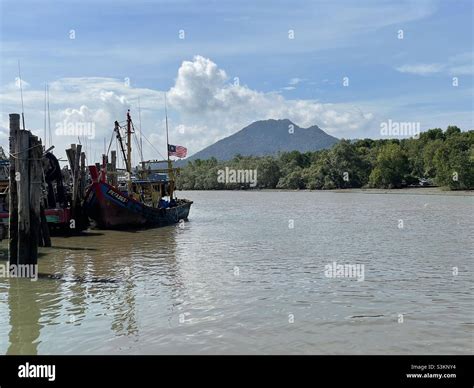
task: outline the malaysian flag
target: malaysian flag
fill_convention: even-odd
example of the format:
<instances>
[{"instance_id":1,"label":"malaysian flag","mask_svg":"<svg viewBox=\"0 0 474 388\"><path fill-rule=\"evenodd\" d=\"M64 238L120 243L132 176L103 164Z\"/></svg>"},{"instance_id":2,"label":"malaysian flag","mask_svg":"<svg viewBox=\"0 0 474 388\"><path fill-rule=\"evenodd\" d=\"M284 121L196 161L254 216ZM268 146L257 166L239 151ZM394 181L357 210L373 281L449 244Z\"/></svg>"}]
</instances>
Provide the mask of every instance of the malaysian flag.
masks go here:
<instances>
[{"instance_id":1,"label":"malaysian flag","mask_svg":"<svg viewBox=\"0 0 474 388\"><path fill-rule=\"evenodd\" d=\"M173 145L169 144L168 147L168 156L175 156L179 158L185 158L187 154L187 148L177 145Z\"/></svg>"}]
</instances>

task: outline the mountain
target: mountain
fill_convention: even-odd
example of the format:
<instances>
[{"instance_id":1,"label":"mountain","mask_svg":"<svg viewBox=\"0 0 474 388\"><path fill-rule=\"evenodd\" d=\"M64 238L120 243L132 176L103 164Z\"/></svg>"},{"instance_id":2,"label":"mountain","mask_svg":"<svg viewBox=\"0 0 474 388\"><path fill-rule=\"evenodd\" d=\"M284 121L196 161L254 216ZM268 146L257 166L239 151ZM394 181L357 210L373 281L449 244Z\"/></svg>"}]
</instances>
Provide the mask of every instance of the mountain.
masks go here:
<instances>
[{"instance_id":1,"label":"mountain","mask_svg":"<svg viewBox=\"0 0 474 388\"><path fill-rule=\"evenodd\" d=\"M316 125L306 128L301 128L287 119L279 120L269 120L257 121L244 128L238 132L226 138L222 139L198 152L187 159L183 162L199 159L207 159L214 157L219 160L228 160L233 158L236 154L240 154L244 156L257 156L274 155L280 152L291 151L296 150L301 152L312 151L329 148L339 140L327 134Z\"/></svg>"}]
</instances>

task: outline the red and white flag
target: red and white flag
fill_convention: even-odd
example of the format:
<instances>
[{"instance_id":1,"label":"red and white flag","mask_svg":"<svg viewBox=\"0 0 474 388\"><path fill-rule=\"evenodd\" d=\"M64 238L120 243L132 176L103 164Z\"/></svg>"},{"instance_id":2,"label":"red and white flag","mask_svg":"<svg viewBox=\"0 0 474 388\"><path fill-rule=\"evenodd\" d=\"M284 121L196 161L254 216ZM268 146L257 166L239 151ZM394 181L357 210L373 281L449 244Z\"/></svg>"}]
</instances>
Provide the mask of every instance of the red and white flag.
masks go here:
<instances>
[{"instance_id":1,"label":"red and white flag","mask_svg":"<svg viewBox=\"0 0 474 388\"><path fill-rule=\"evenodd\" d=\"M185 158L187 154L187 148L177 145L173 145L169 144L168 147L168 156L175 156L179 158Z\"/></svg>"}]
</instances>

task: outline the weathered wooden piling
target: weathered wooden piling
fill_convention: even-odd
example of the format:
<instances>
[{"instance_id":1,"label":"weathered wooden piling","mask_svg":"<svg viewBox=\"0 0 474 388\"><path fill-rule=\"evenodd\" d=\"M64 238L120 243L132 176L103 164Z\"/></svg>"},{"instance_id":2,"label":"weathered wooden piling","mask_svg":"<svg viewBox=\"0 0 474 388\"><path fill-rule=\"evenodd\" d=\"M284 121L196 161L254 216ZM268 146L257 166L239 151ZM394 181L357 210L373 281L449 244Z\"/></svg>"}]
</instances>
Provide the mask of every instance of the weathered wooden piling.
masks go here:
<instances>
[{"instance_id":1,"label":"weathered wooden piling","mask_svg":"<svg viewBox=\"0 0 474 388\"><path fill-rule=\"evenodd\" d=\"M42 148L41 141L29 131L20 130L20 114L10 114L10 168L9 191L9 260L11 264L22 265L37 265L38 248L41 224L41 201L43 178L42 155Z\"/></svg>"},{"instance_id":2,"label":"weathered wooden piling","mask_svg":"<svg viewBox=\"0 0 474 388\"><path fill-rule=\"evenodd\" d=\"M9 160L10 164L9 179L9 261L13 263L17 263L18 247L18 200L16 180L16 160L15 156L16 152L16 148L17 134L20 130L20 114L9 114L10 122L10 134L9 145L10 143L9 151L10 155Z\"/></svg>"},{"instance_id":3,"label":"weathered wooden piling","mask_svg":"<svg viewBox=\"0 0 474 388\"><path fill-rule=\"evenodd\" d=\"M81 152L80 157L80 187L79 189L80 197L82 200L86 189L86 162L85 164L86 157L85 152Z\"/></svg>"},{"instance_id":4,"label":"weathered wooden piling","mask_svg":"<svg viewBox=\"0 0 474 388\"><path fill-rule=\"evenodd\" d=\"M112 185L116 186L117 182L116 163L116 151L111 151L111 156L110 163L108 156L104 155L103 156L105 159L105 177L105 181Z\"/></svg>"},{"instance_id":5,"label":"weathered wooden piling","mask_svg":"<svg viewBox=\"0 0 474 388\"><path fill-rule=\"evenodd\" d=\"M30 255L30 234L31 230L30 217L30 185L29 162L29 134L26 130L17 131L16 150L16 175L15 179L17 184L18 202L18 255L17 260L18 264L36 264L36 260ZM28 263L32 258L35 263Z\"/></svg>"},{"instance_id":6,"label":"weathered wooden piling","mask_svg":"<svg viewBox=\"0 0 474 388\"><path fill-rule=\"evenodd\" d=\"M38 137L29 134L29 157L30 191L29 206L30 204L30 237L29 241L30 247L30 255L37 257L37 253L41 232L41 210L40 212L41 205L43 182L43 167L42 163L43 149L41 141Z\"/></svg>"},{"instance_id":7,"label":"weathered wooden piling","mask_svg":"<svg viewBox=\"0 0 474 388\"><path fill-rule=\"evenodd\" d=\"M76 210L76 208L80 203L80 199L82 198L82 194L80 188L80 179L81 177L80 162L82 145L78 144L77 143L74 158L75 156L74 162L75 166L74 177L73 187L74 185L75 196L74 200L75 200L74 207Z\"/></svg>"},{"instance_id":8,"label":"weathered wooden piling","mask_svg":"<svg viewBox=\"0 0 474 388\"><path fill-rule=\"evenodd\" d=\"M82 145L78 144L71 144L70 148L65 151L67 155L71 170L72 178L72 206L73 212L79 203L80 192L81 192L79 185L81 176L80 166L80 162Z\"/></svg>"},{"instance_id":9,"label":"weathered wooden piling","mask_svg":"<svg viewBox=\"0 0 474 388\"><path fill-rule=\"evenodd\" d=\"M118 185L117 166L117 161L116 152L117 151L113 150L111 152L111 166L112 176L111 183L113 186L117 186Z\"/></svg>"},{"instance_id":10,"label":"weathered wooden piling","mask_svg":"<svg viewBox=\"0 0 474 388\"><path fill-rule=\"evenodd\" d=\"M71 212L72 214L71 221L74 220L74 222L70 224L70 228L73 229L81 230L89 223L82 207L82 202L84 198L86 183L85 154L82 150L82 145L78 144L71 144L70 148L65 151L67 155L71 171L72 177L71 204Z\"/></svg>"}]
</instances>

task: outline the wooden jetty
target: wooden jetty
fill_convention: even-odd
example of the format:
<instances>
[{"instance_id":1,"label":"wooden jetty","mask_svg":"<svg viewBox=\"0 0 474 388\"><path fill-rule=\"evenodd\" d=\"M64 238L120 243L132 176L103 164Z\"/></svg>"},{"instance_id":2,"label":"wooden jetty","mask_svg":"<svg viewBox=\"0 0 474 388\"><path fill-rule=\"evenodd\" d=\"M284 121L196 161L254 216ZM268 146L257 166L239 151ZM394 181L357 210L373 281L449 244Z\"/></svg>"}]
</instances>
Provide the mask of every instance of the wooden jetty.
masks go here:
<instances>
[{"instance_id":1,"label":"wooden jetty","mask_svg":"<svg viewBox=\"0 0 474 388\"><path fill-rule=\"evenodd\" d=\"M26 129L20 129L20 115L13 112L10 116L10 131L9 160L2 160L1 167L4 173L0 183L0 240L8 234L9 241L8 258L11 265L36 265L38 256L38 246L51 247L50 231L59 230L69 233L83 230L88 227L88 219L82 207L87 184L86 158L80 144L72 144L70 148L66 150L70 169L62 171L56 156L44 149L41 140Z\"/></svg>"},{"instance_id":2,"label":"wooden jetty","mask_svg":"<svg viewBox=\"0 0 474 388\"><path fill-rule=\"evenodd\" d=\"M48 150L44 150L40 140L30 132L19 128L18 114L11 114L10 119L10 160L3 160L1 168L5 169L7 164L9 169L0 180L0 239L6 236L10 225L16 226L17 209L23 209L23 205L27 200L27 192L31 197L31 202L36 204L39 200L39 210L35 208L35 214L39 211L40 224L37 229L33 221L34 228L39 231L39 246L49 246L49 233L72 234L86 229L89 224L87 216L82 207L88 176L85 164L86 157L80 144L71 144L70 148L66 150L69 162L69 168L61 169L58 159ZM14 209L10 217L10 209Z\"/></svg>"}]
</instances>

